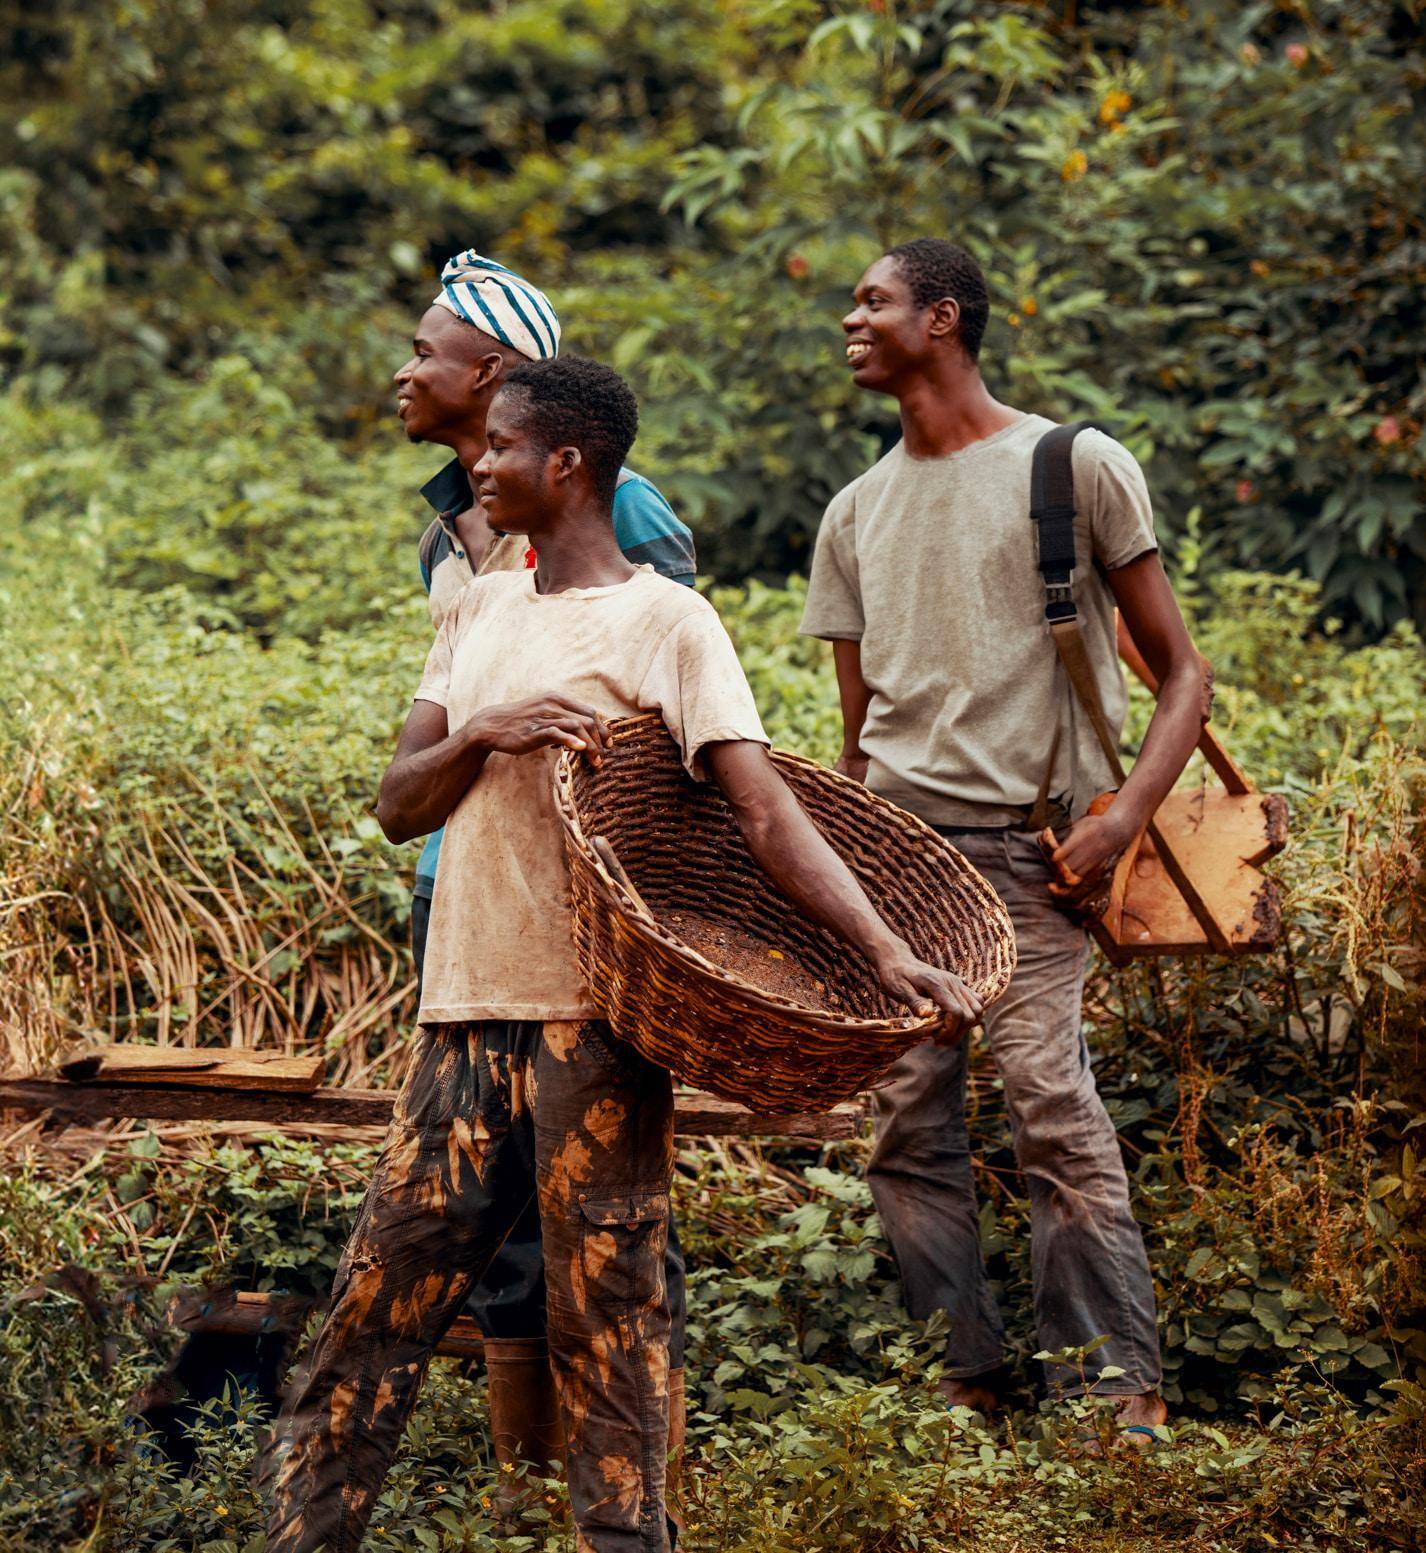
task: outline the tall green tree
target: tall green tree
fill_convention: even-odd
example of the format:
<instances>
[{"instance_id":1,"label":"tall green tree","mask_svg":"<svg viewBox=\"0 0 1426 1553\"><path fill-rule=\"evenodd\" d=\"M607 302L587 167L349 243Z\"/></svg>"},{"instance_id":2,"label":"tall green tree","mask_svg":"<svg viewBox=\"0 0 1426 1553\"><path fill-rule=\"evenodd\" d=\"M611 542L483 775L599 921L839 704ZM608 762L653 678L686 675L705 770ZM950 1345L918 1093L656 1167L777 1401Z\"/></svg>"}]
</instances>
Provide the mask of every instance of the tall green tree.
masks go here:
<instances>
[{"instance_id":1,"label":"tall green tree","mask_svg":"<svg viewBox=\"0 0 1426 1553\"><path fill-rule=\"evenodd\" d=\"M766 65L742 88L737 142L690 151L670 198L692 226L760 276L760 315L785 315L771 365L736 326L718 377L769 409L778 432L758 468L747 471L744 522L759 541L754 491L778 477L787 449L811 451L826 440L825 400L801 390L804 373L830 378L834 320L860 266L893 241L934 232L965 242L987 266L997 305L986 358L997 387L1016 402L1057 417L1102 416L1146 459L1167 534L1178 535L1193 510L1222 557L1303 571L1323 584L1324 605L1377 629L1412 610L1426 613L1426 384L1421 347L1426 233L1419 191L1426 183L1426 42L1419 5L1390 0L1234 5L1215 0L1118 6L980 5L971 0L819 5L773 0L759 11ZM844 474L854 444L844 443L829 459Z\"/></svg>"},{"instance_id":2,"label":"tall green tree","mask_svg":"<svg viewBox=\"0 0 1426 1553\"><path fill-rule=\"evenodd\" d=\"M281 334L318 359L338 398L360 393L369 361L349 344L363 317L391 302L388 329L431 289L431 272L453 252L475 244L534 265L555 285L579 252L666 249L679 222L660 207L671 161L722 126L724 80L745 46L716 0L675 0L653 8L625 0L515 0L477 8L444 0L158 0L139 4L62 0L44 13L13 3L0 14L0 93L12 110L0 131L4 350L14 371L51 365L118 400L162 364L183 370L254 336Z\"/></svg>"},{"instance_id":3,"label":"tall green tree","mask_svg":"<svg viewBox=\"0 0 1426 1553\"><path fill-rule=\"evenodd\" d=\"M569 346L609 356L636 380L646 407L638 458L697 524L704 564L725 578L805 568L821 509L896 433L886 405L855 394L842 363L837 325L859 270L890 242L929 232L959 238L986 264L996 301L985 361L995 388L1031 410L1101 418L1144 459L1170 546L1193 525L1213 563L1301 570L1322 585L1323 610L1370 634L1411 613L1426 624L1426 380L1421 346L1426 265L1426 37L1419 0L1155 0L1117 5L975 0L507 0L477 8L451 0L60 0L42 13L11 0L0 6L0 92L12 110L0 125L0 369L28 401L97 408L137 486L184 384L221 368L228 386L250 371L288 407L257 438L221 419L210 433L231 450L220 477L258 491L262 555L279 576L311 561L314 518L299 489L323 459L271 486L284 437L326 436L376 503L399 499L361 450L389 436L388 376L441 260L472 241L536 272L566 311ZM150 585L157 554L226 543L222 523L168 494L163 545L144 540L144 522L115 525L109 565ZM220 565L223 592L245 588L241 548ZM279 624L285 606L252 603L241 618ZM196 400L171 417L185 437L202 415ZM59 500L26 504L35 519L70 516ZM281 553L290 527L302 533L302 555ZM158 579L196 581L163 563Z\"/></svg>"}]
</instances>

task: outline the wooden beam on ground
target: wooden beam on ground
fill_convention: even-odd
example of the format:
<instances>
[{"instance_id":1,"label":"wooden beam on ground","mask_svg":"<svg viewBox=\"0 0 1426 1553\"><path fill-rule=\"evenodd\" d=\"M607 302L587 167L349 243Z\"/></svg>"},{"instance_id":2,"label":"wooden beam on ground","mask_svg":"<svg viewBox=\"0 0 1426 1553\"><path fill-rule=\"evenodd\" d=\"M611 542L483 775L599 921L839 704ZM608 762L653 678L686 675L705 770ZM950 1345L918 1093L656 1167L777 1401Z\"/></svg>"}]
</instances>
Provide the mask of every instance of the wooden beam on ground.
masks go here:
<instances>
[{"instance_id":1,"label":"wooden beam on ground","mask_svg":"<svg viewBox=\"0 0 1426 1553\"><path fill-rule=\"evenodd\" d=\"M48 1078L0 1079L0 1112L47 1113L66 1123L122 1118L259 1122L281 1131L287 1125L334 1124L383 1128L390 1119L395 1097L394 1091L323 1087L308 1093L208 1088L177 1084L82 1082ZM733 1103L702 1093L676 1095L674 1128L680 1137L718 1136L784 1138L835 1141L856 1136L864 1110L857 1100L826 1111L757 1115Z\"/></svg>"},{"instance_id":2,"label":"wooden beam on ground","mask_svg":"<svg viewBox=\"0 0 1426 1553\"><path fill-rule=\"evenodd\" d=\"M185 1331L247 1336L299 1331L312 1311L322 1306L323 1301L292 1296L224 1289L207 1292L190 1288L175 1297L170 1308L170 1320ZM470 1359L482 1356L483 1338L480 1327L471 1317L461 1316L456 1319L435 1350L438 1355Z\"/></svg>"},{"instance_id":3,"label":"wooden beam on ground","mask_svg":"<svg viewBox=\"0 0 1426 1553\"><path fill-rule=\"evenodd\" d=\"M240 1090L313 1092L320 1086L325 1060L320 1052L291 1057L275 1052L237 1048L153 1046L121 1043L86 1047L57 1066L61 1077L76 1082L101 1081L112 1084L166 1084Z\"/></svg>"}]
</instances>

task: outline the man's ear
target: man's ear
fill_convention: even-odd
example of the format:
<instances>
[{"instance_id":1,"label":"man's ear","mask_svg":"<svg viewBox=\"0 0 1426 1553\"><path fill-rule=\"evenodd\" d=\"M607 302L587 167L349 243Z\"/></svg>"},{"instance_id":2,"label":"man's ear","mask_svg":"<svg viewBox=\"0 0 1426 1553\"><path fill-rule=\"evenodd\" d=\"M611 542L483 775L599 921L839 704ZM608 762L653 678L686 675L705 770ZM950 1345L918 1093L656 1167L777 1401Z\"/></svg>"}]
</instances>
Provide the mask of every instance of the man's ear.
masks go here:
<instances>
[{"instance_id":1,"label":"man's ear","mask_svg":"<svg viewBox=\"0 0 1426 1553\"><path fill-rule=\"evenodd\" d=\"M551 454L551 473L556 483L570 480L582 466L582 454L578 448L572 445L557 448Z\"/></svg>"},{"instance_id":2,"label":"man's ear","mask_svg":"<svg viewBox=\"0 0 1426 1553\"><path fill-rule=\"evenodd\" d=\"M498 385L505 368L505 359L499 351L493 351L478 357L471 365L470 390L472 397L484 390Z\"/></svg>"},{"instance_id":3,"label":"man's ear","mask_svg":"<svg viewBox=\"0 0 1426 1553\"><path fill-rule=\"evenodd\" d=\"M935 338L945 338L958 333L959 328L960 310L958 302L952 298L943 298L932 304L930 309L931 315L928 326L930 334Z\"/></svg>"}]
</instances>

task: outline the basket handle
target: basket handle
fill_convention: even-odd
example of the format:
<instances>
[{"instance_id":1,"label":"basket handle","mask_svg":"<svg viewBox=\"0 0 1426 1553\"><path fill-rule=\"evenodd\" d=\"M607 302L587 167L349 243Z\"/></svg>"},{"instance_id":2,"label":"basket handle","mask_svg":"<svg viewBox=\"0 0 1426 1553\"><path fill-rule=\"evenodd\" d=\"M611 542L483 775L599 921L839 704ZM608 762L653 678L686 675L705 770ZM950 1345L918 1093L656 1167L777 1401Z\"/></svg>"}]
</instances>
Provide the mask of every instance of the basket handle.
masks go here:
<instances>
[{"instance_id":1,"label":"basket handle","mask_svg":"<svg viewBox=\"0 0 1426 1553\"><path fill-rule=\"evenodd\" d=\"M590 845L616 883L630 899L637 911L655 925L657 920L630 879L618 858L612 846L604 836L596 835L591 838Z\"/></svg>"}]
</instances>

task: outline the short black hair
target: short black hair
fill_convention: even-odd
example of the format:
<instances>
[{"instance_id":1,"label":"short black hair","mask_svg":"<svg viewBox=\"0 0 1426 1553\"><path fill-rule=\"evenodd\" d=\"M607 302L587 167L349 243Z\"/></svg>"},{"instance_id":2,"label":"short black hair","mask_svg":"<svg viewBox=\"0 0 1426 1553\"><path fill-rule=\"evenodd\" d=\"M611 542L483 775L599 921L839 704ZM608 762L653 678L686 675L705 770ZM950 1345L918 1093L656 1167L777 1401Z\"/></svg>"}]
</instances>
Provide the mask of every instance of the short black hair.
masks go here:
<instances>
[{"instance_id":1,"label":"short black hair","mask_svg":"<svg viewBox=\"0 0 1426 1553\"><path fill-rule=\"evenodd\" d=\"M626 381L617 371L591 359L572 354L540 361L522 361L506 374L502 388L521 391L528 403L523 422L548 451L565 445L578 448L592 476L597 497L611 506L619 472L638 431L638 402Z\"/></svg>"},{"instance_id":2,"label":"short black hair","mask_svg":"<svg viewBox=\"0 0 1426 1553\"><path fill-rule=\"evenodd\" d=\"M972 255L962 247L943 238L918 238L891 248L887 256L896 261L910 288L916 307L926 307L944 298L954 299L960 306L959 339L970 360L977 361L989 315L989 294L983 271Z\"/></svg>"}]
</instances>

